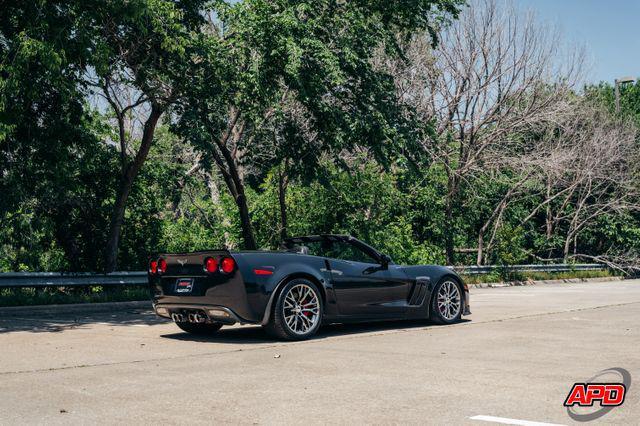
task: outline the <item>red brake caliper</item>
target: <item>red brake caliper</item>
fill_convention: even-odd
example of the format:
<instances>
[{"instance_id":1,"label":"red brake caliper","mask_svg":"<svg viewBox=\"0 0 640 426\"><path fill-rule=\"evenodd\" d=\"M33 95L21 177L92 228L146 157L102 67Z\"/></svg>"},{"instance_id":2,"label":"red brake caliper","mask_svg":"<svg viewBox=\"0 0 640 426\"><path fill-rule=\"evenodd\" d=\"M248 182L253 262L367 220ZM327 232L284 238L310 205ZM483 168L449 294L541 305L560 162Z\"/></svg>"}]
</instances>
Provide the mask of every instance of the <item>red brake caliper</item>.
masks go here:
<instances>
[{"instance_id":1,"label":"red brake caliper","mask_svg":"<svg viewBox=\"0 0 640 426\"><path fill-rule=\"evenodd\" d=\"M307 317L310 317L312 313L308 311L306 311L302 313ZM307 306L306 305L303 300L302 302L301 300L301 305L303 308Z\"/></svg>"}]
</instances>

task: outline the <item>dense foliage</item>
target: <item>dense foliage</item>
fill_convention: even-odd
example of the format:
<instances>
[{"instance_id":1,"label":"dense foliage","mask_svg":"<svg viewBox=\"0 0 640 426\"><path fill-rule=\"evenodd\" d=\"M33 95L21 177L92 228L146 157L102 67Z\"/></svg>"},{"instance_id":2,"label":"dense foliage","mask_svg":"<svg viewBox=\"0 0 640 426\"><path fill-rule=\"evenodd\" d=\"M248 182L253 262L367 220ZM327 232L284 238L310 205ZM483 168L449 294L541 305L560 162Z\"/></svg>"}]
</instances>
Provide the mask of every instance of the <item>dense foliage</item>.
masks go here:
<instances>
[{"instance_id":1,"label":"dense foliage","mask_svg":"<svg viewBox=\"0 0 640 426\"><path fill-rule=\"evenodd\" d=\"M555 259L632 259L640 250L640 216L638 212L638 169L631 164L639 149L635 130L640 123L640 83L621 87L620 111L616 111L613 87L609 84L555 93L556 81L533 80L528 87L505 95L505 106L469 139L468 127L447 121L415 100L434 88L439 75L448 75L437 60L449 21L457 19L461 3L456 0L376 1L194 1L142 0L130 1L5 1L0 24L0 271L143 269L149 252L248 247L274 248L285 234L349 233L369 242L402 263L516 263ZM582 163L569 171L565 166L569 153L604 147L584 133L629 136L634 143L614 146L624 154L603 164ZM535 108L558 116L528 116L532 98L546 100Z\"/></svg>"}]
</instances>

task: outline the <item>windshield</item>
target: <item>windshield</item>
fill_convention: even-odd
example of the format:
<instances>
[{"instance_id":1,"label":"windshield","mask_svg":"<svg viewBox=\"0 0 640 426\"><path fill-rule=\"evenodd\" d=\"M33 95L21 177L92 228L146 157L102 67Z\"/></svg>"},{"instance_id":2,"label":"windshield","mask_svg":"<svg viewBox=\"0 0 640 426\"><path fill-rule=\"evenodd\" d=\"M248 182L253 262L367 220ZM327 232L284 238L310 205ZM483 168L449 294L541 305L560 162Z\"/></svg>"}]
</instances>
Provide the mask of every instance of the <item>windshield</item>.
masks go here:
<instances>
[{"instance_id":1,"label":"windshield","mask_svg":"<svg viewBox=\"0 0 640 426\"><path fill-rule=\"evenodd\" d=\"M351 243L344 241L334 241L327 239L323 240L317 241L306 241L303 243L296 244L296 246L292 247L293 251L299 252L305 254L336 259L350 261L368 263L376 263L376 260L371 256Z\"/></svg>"}]
</instances>

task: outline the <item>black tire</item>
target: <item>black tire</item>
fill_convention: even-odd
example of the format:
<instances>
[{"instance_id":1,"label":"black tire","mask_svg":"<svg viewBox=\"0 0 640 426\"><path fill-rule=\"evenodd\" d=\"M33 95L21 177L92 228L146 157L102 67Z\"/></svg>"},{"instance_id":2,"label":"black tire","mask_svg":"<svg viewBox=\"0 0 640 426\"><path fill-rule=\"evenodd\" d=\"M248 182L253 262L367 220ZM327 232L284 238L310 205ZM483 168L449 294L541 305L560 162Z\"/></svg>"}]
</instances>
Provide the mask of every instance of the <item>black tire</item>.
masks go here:
<instances>
[{"instance_id":1,"label":"black tire","mask_svg":"<svg viewBox=\"0 0 640 426\"><path fill-rule=\"evenodd\" d=\"M454 277L443 277L434 288L431 298L429 313L429 319L434 323L443 325L452 324L460 321L464 307L464 292L459 282ZM446 294L452 294L447 290L452 290L457 288L457 313L448 305L442 306L439 304L439 295L441 291ZM444 297L441 301L449 299L455 302L455 297Z\"/></svg>"},{"instance_id":2,"label":"black tire","mask_svg":"<svg viewBox=\"0 0 640 426\"><path fill-rule=\"evenodd\" d=\"M222 323L199 323L179 322L174 323L181 329L186 332L196 335L211 335L216 333L222 327Z\"/></svg>"},{"instance_id":3,"label":"black tire","mask_svg":"<svg viewBox=\"0 0 640 426\"><path fill-rule=\"evenodd\" d=\"M280 339L289 340L306 340L315 334L322 324L323 310L323 303L321 294L317 286L312 282L303 278L296 278L284 285L279 293L273 306L269 321L264 327L265 331L269 334ZM285 316L285 300L293 288L310 288L313 293L315 299L304 299L317 302L317 313L310 313L310 317L303 312L299 312L300 321L295 320L295 324L301 324L301 328L310 323L308 330L294 330L287 322ZM292 310L287 308L289 313L288 318L291 319ZM308 316L303 322L302 315Z\"/></svg>"}]
</instances>

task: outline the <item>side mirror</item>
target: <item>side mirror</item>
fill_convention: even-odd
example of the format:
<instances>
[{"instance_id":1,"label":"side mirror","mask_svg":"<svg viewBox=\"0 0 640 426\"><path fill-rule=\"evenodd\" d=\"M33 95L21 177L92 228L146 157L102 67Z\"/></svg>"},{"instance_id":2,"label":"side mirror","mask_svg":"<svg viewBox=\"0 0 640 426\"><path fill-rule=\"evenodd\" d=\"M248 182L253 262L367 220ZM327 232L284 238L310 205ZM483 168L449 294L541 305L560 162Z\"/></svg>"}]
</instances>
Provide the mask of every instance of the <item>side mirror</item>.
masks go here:
<instances>
[{"instance_id":1,"label":"side mirror","mask_svg":"<svg viewBox=\"0 0 640 426\"><path fill-rule=\"evenodd\" d=\"M381 254L379 261L381 265L384 269L388 268L388 266L392 261L392 259L386 254Z\"/></svg>"}]
</instances>

